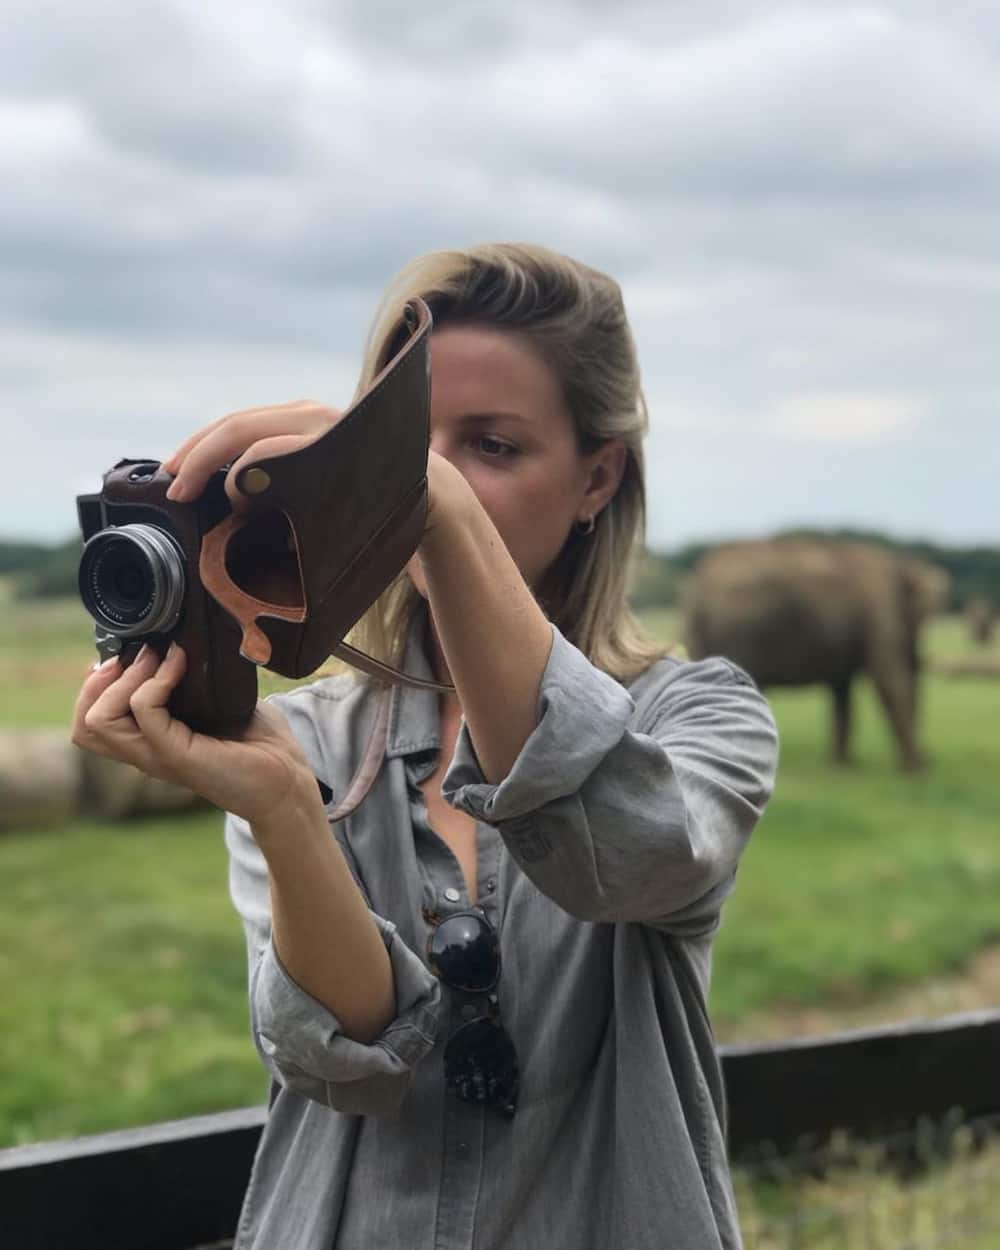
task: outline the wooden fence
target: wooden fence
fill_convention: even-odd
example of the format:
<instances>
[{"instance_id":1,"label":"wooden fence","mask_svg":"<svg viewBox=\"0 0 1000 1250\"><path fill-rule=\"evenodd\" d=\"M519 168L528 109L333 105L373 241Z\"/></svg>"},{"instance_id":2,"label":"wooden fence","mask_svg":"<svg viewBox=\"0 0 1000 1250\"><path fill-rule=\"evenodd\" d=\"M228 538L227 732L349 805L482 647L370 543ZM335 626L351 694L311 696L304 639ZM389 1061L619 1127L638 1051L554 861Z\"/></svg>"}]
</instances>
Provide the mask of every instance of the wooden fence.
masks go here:
<instances>
[{"instance_id":1,"label":"wooden fence","mask_svg":"<svg viewBox=\"0 0 1000 1250\"><path fill-rule=\"evenodd\" d=\"M137 1129L0 1151L0 1246L5 1250L138 1250L177 1250L226 1245L233 1236L240 1204L266 1111L252 1108ZM864 1138L902 1130L925 1117L937 1119L958 1108L968 1120L1000 1113L1000 1010L983 1012L791 1042L726 1046L720 1049L729 1103L731 1153L736 1160L767 1145L777 1151L795 1148L805 1137L819 1140L837 1128Z\"/></svg>"}]
</instances>

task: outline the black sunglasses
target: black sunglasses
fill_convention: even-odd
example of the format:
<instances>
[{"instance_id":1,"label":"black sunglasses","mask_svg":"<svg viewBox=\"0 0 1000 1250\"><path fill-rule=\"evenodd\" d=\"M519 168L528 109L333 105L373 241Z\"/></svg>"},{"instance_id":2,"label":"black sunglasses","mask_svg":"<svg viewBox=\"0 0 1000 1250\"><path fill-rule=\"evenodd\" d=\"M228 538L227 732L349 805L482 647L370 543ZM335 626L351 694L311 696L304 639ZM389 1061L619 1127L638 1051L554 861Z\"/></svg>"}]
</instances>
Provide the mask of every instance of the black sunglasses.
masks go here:
<instances>
[{"instance_id":1,"label":"black sunglasses","mask_svg":"<svg viewBox=\"0 0 1000 1250\"><path fill-rule=\"evenodd\" d=\"M487 1105L510 1117L515 1114L519 1087L519 1065L513 1042L500 1020L499 1003L496 991L500 976L500 955L498 934L486 916L477 909L452 914L441 920L432 915L427 917L434 925L427 942L428 965L442 982L466 995L484 997L486 1012L458 1026L446 1043L444 1057L446 1088L463 1101Z\"/></svg>"}]
</instances>

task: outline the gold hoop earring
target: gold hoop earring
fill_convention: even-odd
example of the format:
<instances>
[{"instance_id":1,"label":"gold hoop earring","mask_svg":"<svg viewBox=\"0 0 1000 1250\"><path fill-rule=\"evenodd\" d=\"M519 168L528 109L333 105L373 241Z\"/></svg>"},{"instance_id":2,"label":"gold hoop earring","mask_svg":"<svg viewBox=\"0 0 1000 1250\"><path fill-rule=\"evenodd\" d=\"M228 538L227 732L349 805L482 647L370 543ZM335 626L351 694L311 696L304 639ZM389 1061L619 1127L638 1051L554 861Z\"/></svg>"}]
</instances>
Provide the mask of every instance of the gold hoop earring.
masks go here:
<instances>
[{"instance_id":1,"label":"gold hoop earring","mask_svg":"<svg viewBox=\"0 0 1000 1250\"><path fill-rule=\"evenodd\" d=\"M574 524L574 533L580 537L586 537L592 534L595 528L595 517L593 514L583 520L577 520Z\"/></svg>"}]
</instances>

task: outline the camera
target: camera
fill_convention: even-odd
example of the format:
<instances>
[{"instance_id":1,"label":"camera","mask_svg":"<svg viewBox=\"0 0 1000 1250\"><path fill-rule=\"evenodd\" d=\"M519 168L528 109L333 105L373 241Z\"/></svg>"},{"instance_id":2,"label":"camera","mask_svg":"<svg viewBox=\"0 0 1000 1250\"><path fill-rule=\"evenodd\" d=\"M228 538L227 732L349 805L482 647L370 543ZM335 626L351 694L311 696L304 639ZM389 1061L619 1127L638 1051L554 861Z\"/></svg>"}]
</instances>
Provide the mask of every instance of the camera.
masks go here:
<instances>
[{"instance_id":1,"label":"camera","mask_svg":"<svg viewBox=\"0 0 1000 1250\"><path fill-rule=\"evenodd\" d=\"M416 297L405 305L396 344L381 369L346 412L310 444L238 468L235 485L245 505L234 513L225 489L228 465L214 472L199 499L183 504L165 496L173 479L156 460L121 460L105 474L101 492L76 498L84 545L79 568L79 592L94 624L100 658L118 655L127 666L145 642L162 655L174 640L187 652L187 669L168 706L172 715L200 732L230 736L248 722L256 703L258 666L295 679L310 675L333 653L382 680L393 670L344 643L345 636L391 582L401 574L422 537L427 507L430 385L429 336L433 319L427 305Z\"/></svg>"},{"instance_id":2,"label":"camera","mask_svg":"<svg viewBox=\"0 0 1000 1250\"><path fill-rule=\"evenodd\" d=\"M79 523L85 543L79 566L78 583L82 603L95 622L95 640L101 660L118 655L127 666L145 643L163 656L172 640L185 648L188 670L171 697L169 712L196 730L214 733L235 733L251 717L257 698L256 666L240 654L241 632L237 622L204 590L197 571L203 537L232 511L224 489L225 471L214 473L201 497L193 503L175 503L165 497L172 479L155 460L120 460L104 477L102 492L77 497Z\"/></svg>"}]
</instances>

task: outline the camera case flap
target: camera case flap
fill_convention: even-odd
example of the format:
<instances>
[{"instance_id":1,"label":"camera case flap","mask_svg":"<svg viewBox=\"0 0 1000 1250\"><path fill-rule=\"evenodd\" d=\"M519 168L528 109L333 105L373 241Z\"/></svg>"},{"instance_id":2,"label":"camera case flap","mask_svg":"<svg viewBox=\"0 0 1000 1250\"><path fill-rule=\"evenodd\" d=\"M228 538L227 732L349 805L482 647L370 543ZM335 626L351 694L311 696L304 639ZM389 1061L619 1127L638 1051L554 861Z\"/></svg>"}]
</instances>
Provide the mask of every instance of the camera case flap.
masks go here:
<instances>
[{"instance_id":1,"label":"camera case flap","mask_svg":"<svg viewBox=\"0 0 1000 1250\"><path fill-rule=\"evenodd\" d=\"M236 483L249 502L244 511L227 515L202 538L198 567L202 585L238 624L241 632L240 654L252 662L294 679L310 675L332 654L355 623L405 566L421 540L426 513L430 390L429 334L433 320L425 302L414 298L404 308L407 339L338 422L305 448L242 466Z\"/></svg>"}]
</instances>

